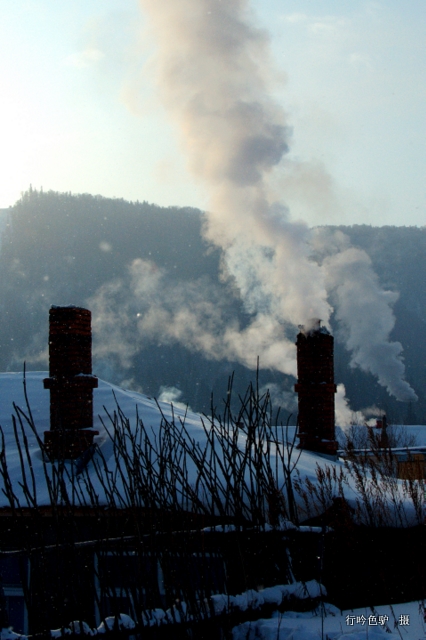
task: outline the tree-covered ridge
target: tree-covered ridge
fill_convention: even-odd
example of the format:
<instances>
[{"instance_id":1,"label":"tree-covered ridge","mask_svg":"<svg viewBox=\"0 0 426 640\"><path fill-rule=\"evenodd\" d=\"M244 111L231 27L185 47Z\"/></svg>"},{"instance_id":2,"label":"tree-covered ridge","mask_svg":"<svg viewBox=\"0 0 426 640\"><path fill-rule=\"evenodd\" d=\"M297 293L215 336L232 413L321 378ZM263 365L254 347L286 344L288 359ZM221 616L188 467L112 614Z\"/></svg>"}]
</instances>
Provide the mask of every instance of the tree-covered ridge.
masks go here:
<instances>
[{"instance_id":1,"label":"tree-covered ridge","mask_svg":"<svg viewBox=\"0 0 426 640\"><path fill-rule=\"evenodd\" d=\"M145 202L130 202L85 194L46 192L29 189L8 212L8 225L3 229L0 257L0 370L19 370L25 358L30 368L44 368L47 364L39 356L47 347L47 315L50 304L73 304L90 307L100 292L104 292L105 313L115 312L121 304L125 313L129 313L128 287L130 265L135 264L151 273L150 285L158 287L158 296L173 305L177 295L202 309L206 300L226 318L243 326L246 318L233 288L220 280L220 252L205 243L202 237L203 213L195 209L174 207L164 208ZM330 231L341 231L349 237L352 244L367 251L383 287L401 293L394 309L397 321L391 339L400 341L403 346L408 379L420 397L420 402L410 408L391 399L372 377L348 366L349 357L342 345L336 344L336 381L344 383L353 408L358 409L375 404L389 412L391 419L404 420L410 411L417 421L425 417L426 349L423 338L426 319L426 228L408 227L378 227L356 225L329 227ZM238 364L222 360L206 359L201 350L187 349L182 343L147 339L135 346L125 366L110 354L94 358L98 374L114 382L126 381L150 394L157 395L161 386L174 386L182 392L182 399L198 410L209 410L211 389L221 396L225 392L228 373L237 370L237 391L245 387L254 374ZM290 392L294 381L276 372L261 371L261 382ZM136 309L130 306L129 318L124 319L129 340L136 329ZM151 292L151 303L157 292Z\"/></svg>"},{"instance_id":2,"label":"tree-covered ridge","mask_svg":"<svg viewBox=\"0 0 426 640\"><path fill-rule=\"evenodd\" d=\"M129 264L138 259L151 264L153 270L159 269L171 289L178 283L199 282L208 284L213 280L218 290L225 289L217 280L220 255L201 239L202 213L190 208L164 208L145 202L130 202L86 194L76 195L30 189L9 211L9 224L3 235L0 256L0 313L2 330L0 334L0 370L19 370L25 358L30 368L46 368L46 359L41 360L36 356L47 349L47 315L50 304L72 304L89 307L92 298L104 284L117 282L128 277ZM143 356L135 358L129 370L123 371L114 359L98 361L98 372L116 383L124 379L149 393L158 394L161 385L178 386L192 402L201 396L207 409L212 388L217 378L225 383L232 367L206 361L198 354L189 354L181 345L144 344Z\"/></svg>"},{"instance_id":3,"label":"tree-covered ridge","mask_svg":"<svg viewBox=\"0 0 426 640\"><path fill-rule=\"evenodd\" d=\"M217 259L205 256L207 247L199 241L202 221L200 212L194 209L173 207L163 208L145 201L141 203L90 195L37 191L32 189L24 194L10 211L11 223L3 238L2 255L8 255L8 246L13 254L18 254L25 265L38 259L40 272L51 266L55 272L64 268L68 272L71 264L75 274L79 269L84 274L89 266L91 277L103 278L102 273L118 271L134 257L149 258L165 268L174 270L181 277L192 276L194 267L204 269L217 269Z\"/></svg>"}]
</instances>

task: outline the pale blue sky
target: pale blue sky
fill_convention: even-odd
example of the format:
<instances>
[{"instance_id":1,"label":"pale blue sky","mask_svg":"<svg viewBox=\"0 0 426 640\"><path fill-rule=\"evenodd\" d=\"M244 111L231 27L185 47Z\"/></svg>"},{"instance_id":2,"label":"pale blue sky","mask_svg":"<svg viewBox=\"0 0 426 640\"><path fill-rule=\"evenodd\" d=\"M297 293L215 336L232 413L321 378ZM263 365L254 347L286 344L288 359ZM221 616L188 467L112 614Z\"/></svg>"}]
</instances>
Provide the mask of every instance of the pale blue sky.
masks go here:
<instances>
[{"instance_id":1,"label":"pale blue sky","mask_svg":"<svg viewBox=\"0 0 426 640\"><path fill-rule=\"evenodd\" d=\"M353 0L251 0L257 24L269 30L277 75L275 95L284 108L293 131L289 158L300 163L301 175L282 175L285 197L294 218L302 217L310 223L426 224L426 106L426 8L424 0L368 2ZM152 80L143 70L153 46L144 33L144 17L135 0L0 0L0 170L0 208L12 205L31 182L33 187L152 201L162 205L189 205L203 207L207 201L202 187L192 180L168 118L156 96Z\"/></svg>"}]
</instances>

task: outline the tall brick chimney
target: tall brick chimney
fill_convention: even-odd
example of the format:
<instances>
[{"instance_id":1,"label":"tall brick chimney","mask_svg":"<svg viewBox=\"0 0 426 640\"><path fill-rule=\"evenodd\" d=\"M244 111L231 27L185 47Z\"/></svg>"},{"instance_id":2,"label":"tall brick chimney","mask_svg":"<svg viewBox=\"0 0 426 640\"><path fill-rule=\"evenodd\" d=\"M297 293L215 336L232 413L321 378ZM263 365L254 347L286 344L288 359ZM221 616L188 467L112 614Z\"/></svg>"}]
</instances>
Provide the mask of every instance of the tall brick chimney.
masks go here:
<instances>
[{"instance_id":1,"label":"tall brick chimney","mask_svg":"<svg viewBox=\"0 0 426 640\"><path fill-rule=\"evenodd\" d=\"M78 457L89 448L98 432L93 430L93 388L98 387L98 380L92 373L91 342L91 312L87 309L71 306L64 307L52 306L49 313L49 378L44 379L44 387L50 390L50 430L44 433L44 443L46 451L51 459L73 459Z\"/></svg>"},{"instance_id":2,"label":"tall brick chimney","mask_svg":"<svg viewBox=\"0 0 426 640\"><path fill-rule=\"evenodd\" d=\"M321 320L313 319L308 327L301 326L296 342L297 350L297 359L298 381L294 389L298 394L298 408L299 412L298 427L299 448L333 455L337 450L338 444L335 438L335 426L334 395L336 391L336 386L334 382L334 339L325 327L321 327Z\"/></svg>"}]
</instances>

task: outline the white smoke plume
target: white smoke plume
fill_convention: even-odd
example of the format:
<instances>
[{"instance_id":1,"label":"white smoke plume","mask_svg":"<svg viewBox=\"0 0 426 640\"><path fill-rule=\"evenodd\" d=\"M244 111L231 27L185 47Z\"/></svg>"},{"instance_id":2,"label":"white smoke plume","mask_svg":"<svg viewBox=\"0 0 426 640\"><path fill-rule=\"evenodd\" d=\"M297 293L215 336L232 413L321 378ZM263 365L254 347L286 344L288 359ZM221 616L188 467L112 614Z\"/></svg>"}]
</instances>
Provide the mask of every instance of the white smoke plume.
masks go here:
<instances>
[{"instance_id":1,"label":"white smoke plume","mask_svg":"<svg viewBox=\"0 0 426 640\"><path fill-rule=\"evenodd\" d=\"M271 97L274 79L269 58L267 34L253 25L248 2L243 0L140 0L141 9L148 15L157 50L152 66L162 101L176 125L192 173L205 187L209 197L209 212L204 237L223 250L223 277L233 280L252 321L242 332L237 325L225 325L221 339L217 338L221 309L190 294L184 307L170 308L153 304L139 323L140 331L157 335L161 326L169 337L187 343L213 357L235 358L252 367L258 355L263 366L274 367L285 373L295 374L295 350L293 342L285 337L285 328L307 322L312 317L321 318L327 326L332 311L327 290L332 291L337 319L346 331L346 344L352 353L352 363L375 374L390 393L403 400L414 400L415 394L403 379L404 366L401 360L401 344L387 342L394 322L390 307L396 296L381 290L365 254L355 249L339 250L325 259L322 266L312 259L311 233L304 223L291 221L287 207L275 202L277 170L288 149L290 132L284 111Z\"/></svg>"},{"instance_id":2,"label":"white smoke plume","mask_svg":"<svg viewBox=\"0 0 426 640\"><path fill-rule=\"evenodd\" d=\"M177 388L173 386L160 386L159 392L158 401L167 403L172 404L176 407L185 410L191 410L189 406L179 401L182 396L182 391Z\"/></svg>"},{"instance_id":3,"label":"white smoke plume","mask_svg":"<svg viewBox=\"0 0 426 640\"><path fill-rule=\"evenodd\" d=\"M402 345L398 342L389 342L389 336L395 324L395 318L391 308L398 298L398 293L383 290L372 267L371 260L365 251L350 246L348 238L343 233L330 234L327 229L317 230L314 242L319 254L325 254L322 264L327 289L336 311L335 316L340 328L340 336L344 341L347 349L352 352L350 364L376 376L380 385L384 386L391 395L402 401L417 401L417 396L408 383L404 380L405 368L402 358Z\"/></svg>"},{"instance_id":4,"label":"white smoke plume","mask_svg":"<svg viewBox=\"0 0 426 640\"><path fill-rule=\"evenodd\" d=\"M381 415L381 413L378 409L374 407L358 411L353 411L350 407L348 398L346 396L346 390L344 384L341 383L337 385L337 391L335 397L335 423L345 431L352 425L368 425L377 423L374 419L368 419L367 416L376 415Z\"/></svg>"},{"instance_id":5,"label":"white smoke plume","mask_svg":"<svg viewBox=\"0 0 426 640\"><path fill-rule=\"evenodd\" d=\"M354 423L354 415L349 405L348 397L347 399L346 394L346 390L344 384L337 384L337 391L335 397L335 423L343 428L347 427Z\"/></svg>"},{"instance_id":6,"label":"white smoke plume","mask_svg":"<svg viewBox=\"0 0 426 640\"><path fill-rule=\"evenodd\" d=\"M294 364L287 366L295 357L294 343L285 339L285 324L296 325L314 316L328 320L330 310L320 268L310 260L309 231L306 225L290 223L287 209L270 201L268 180L288 149L289 129L282 109L269 98L268 59L268 37L250 24L247 3L237 0L177 0L171 3L154 0L141 0L141 6L149 15L158 46L155 70L161 96L178 128L191 170L206 186L210 200L208 220L205 231L206 238L224 250L224 276L233 278L248 312L254 317L244 336L232 330L226 330L225 341L236 353L244 349L260 355L263 365L267 366L264 351L279 351L282 359L279 369L294 374Z\"/></svg>"},{"instance_id":7,"label":"white smoke plume","mask_svg":"<svg viewBox=\"0 0 426 640\"><path fill-rule=\"evenodd\" d=\"M290 412L291 414L296 415L298 410L297 394L292 390L285 390L281 384L279 385L275 383L267 383L260 388L259 392L261 396L268 392L273 406L283 408Z\"/></svg>"},{"instance_id":8,"label":"white smoke plume","mask_svg":"<svg viewBox=\"0 0 426 640\"><path fill-rule=\"evenodd\" d=\"M350 407L349 400L346 396L346 390L344 384L341 383L337 385L337 391L335 397L335 423L343 429L341 430L348 432L348 428L354 426L376 426L376 417L381 417L384 411L375 406L368 407L354 412Z\"/></svg>"},{"instance_id":9,"label":"white smoke plume","mask_svg":"<svg viewBox=\"0 0 426 640\"><path fill-rule=\"evenodd\" d=\"M258 315L247 327L241 327L228 308L221 291L206 278L188 282L171 282L167 273L148 260L136 259L130 264L127 277L104 284L88 302L93 314L93 330L95 338L93 352L97 360L113 355L123 369L129 367L132 359L148 341L155 341L159 344L181 343L192 351L199 351L211 359L238 361L250 368L256 368L258 355L262 353L262 366L295 375L295 357L288 349L288 342L282 335L282 326L271 317Z\"/></svg>"},{"instance_id":10,"label":"white smoke plume","mask_svg":"<svg viewBox=\"0 0 426 640\"><path fill-rule=\"evenodd\" d=\"M352 352L351 364L371 373L377 377L379 384L385 387L390 394L403 401L416 401L417 397L410 385L404 380L405 367L401 359L403 348L399 342L389 342L388 338L395 324L395 318L390 307L398 299L398 294L381 289L376 275L371 267L371 260L365 252L355 248L351 248L326 259L323 264L327 283L336 303L336 317L344 331L346 347Z\"/></svg>"}]
</instances>

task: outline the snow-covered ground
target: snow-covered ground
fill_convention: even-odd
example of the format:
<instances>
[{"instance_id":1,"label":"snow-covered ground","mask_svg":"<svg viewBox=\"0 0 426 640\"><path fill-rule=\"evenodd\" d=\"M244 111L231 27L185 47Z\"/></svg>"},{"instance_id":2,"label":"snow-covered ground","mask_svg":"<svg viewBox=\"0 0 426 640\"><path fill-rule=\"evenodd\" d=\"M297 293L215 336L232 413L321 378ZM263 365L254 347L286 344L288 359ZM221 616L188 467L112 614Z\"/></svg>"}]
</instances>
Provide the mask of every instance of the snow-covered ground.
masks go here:
<instances>
[{"instance_id":1,"label":"snow-covered ground","mask_svg":"<svg viewBox=\"0 0 426 640\"><path fill-rule=\"evenodd\" d=\"M275 612L270 619L261 619L241 624L232 629L233 640L426 640L426 624L424 618L424 605L420 601L391 605L382 605L378 607L341 611L332 605L325 603L312 611L302 612L288 611L284 613ZM52 638L65 637L72 632L92 637L105 635L107 629L113 630L117 621L110 616L95 630L83 621L73 621L65 628L49 631ZM143 617L147 626L178 624L186 619L186 605L183 601L179 606L169 610L155 609ZM3 628L0 632L0 640L25 640L27 636L14 633L12 629ZM119 614L118 623L119 629L135 629L135 623L127 614Z\"/></svg>"},{"instance_id":2,"label":"snow-covered ground","mask_svg":"<svg viewBox=\"0 0 426 640\"><path fill-rule=\"evenodd\" d=\"M324 602L312 610L303 612L289 611L282 613L275 611L270 618L262 618L237 625L232 630L233 640L426 640L426 627L424 602L415 601L411 602L341 611L332 604ZM283 585L265 589L258 592L250 591L233 598L232 607L245 611L249 607L255 609L266 601L272 603L276 591L281 602L283 594L291 595L304 599L307 585L312 595L319 595L319 590L323 589L315 580L305 584ZM112 631L118 623L118 629L135 629L136 623L129 615L121 613L118 618L108 617L96 628L92 628L85 622L80 620L71 622L65 627L49 631L52 638L62 638L74 632L79 635L96 636L103 636L108 630ZM143 613L143 626L154 627L174 626L191 620L186 603L181 602L166 611L157 608ZM12 628L3 628L0 632L0 640L26 640L27 636L15 633ZM220 597L229 605L229 599L224 596L215 596L215 609L218 614L223 613L223 607L216 608L216 604L221 604Z\"/></svg>"},{"instance_id":3,"label":"snow-covered ground","mask_svg":"<svg viewBox=\"0 0 426 640\"><path fill-rule=\"evenodd\" d=\"M325 616L321 615L320 608L314 612L298 613L289 611L283 614L276 613L273 618L244 623L233 629L233 640L348 640L422 640L426 638L426 625L424 621L424 610L422 604L418 602L379 606L373 609L362 609L350 610L341 612L331 605L324 604Z\"/></svg>"},{"instance_id":4,"label":"snow-covered ground","mask_svg":"<svg viewBox=\"0 0 426 640\"><path fill-rule=\"evenodd\" d=\"M243 623L233 629L233 640L337 640L344 637L348 640L391 639L407 639L417 640L426 639L426 627L424 602L413 602L342 611L325 601L313 610L304 612L288 611L281 613L277 610L271 617ZM293 597L299 600L321 597L326 600L326 588L314 580L304 583L298 582L288 585L279 585L255 591L251 590L237 596L216 595L212 597L216 613L220 613L230 608L239 609L245 611L250 608L255 610L266 603L278 605Z\"/></svg>"}]
</instances>

